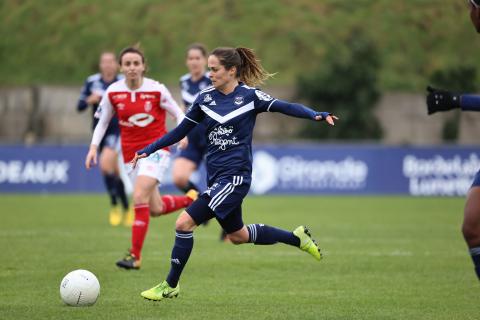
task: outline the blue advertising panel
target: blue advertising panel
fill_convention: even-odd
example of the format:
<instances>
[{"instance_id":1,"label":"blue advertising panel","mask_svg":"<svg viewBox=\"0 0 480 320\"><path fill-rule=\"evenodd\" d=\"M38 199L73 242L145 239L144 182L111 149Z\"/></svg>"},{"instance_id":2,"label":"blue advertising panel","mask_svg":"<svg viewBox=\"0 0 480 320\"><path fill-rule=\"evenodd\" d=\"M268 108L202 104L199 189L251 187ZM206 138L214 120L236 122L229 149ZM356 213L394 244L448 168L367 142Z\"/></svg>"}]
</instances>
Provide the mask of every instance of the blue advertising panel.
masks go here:
<instances>
[{"instance_id":1,"label":"blue advertising panel","mask_svg":"<svg viewBox=\"0 0 480 320\"><path fill-rule=\"evenodd\" d=\"M477 147L395 147L354 145L356 146L311 144L312 145L259 145L254 148L253 179L251 189L251 194L391 194L425 196L462 196L466 194L476 173L480 168L480 159ZM0 193L25 192L105 192L102 179L97 168L87 171L84 166L84 160L87 150L87 146L0 146ZM167 172L161 188L165 192L171 192L176 190L172 183L171 172ZM203 167L192 179L205 188L205 171Z\"/></svg>"}]
</instances>

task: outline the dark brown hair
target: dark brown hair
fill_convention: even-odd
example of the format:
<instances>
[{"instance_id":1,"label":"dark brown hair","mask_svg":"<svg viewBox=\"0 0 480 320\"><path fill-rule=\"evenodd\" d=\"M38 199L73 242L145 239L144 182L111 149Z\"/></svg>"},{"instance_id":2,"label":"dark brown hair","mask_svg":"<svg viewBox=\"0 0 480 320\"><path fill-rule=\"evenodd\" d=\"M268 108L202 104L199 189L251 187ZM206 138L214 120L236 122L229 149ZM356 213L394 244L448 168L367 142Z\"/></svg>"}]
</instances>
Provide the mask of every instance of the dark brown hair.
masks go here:
<instances>
[{"instance_id":1,"label":"dark brown hair","mask_svg":"<svg viewBox=\"0 0 480 320\"><path fill-rule=\"evenodd\" d=\"M122 62L122 59L125 54L130 53L134 53L140 55L142 59L142 63L145 64L145 58L144 54L141 49L137 46L132 46L130 47L125 48L120 52L119 56L118 61L121 66Z\"/></svg>"},{"instance_id":2,"label":"dark brown hair","mask_svg":"<svg viewBox=\"0 0 480 320\"><path fill-rule=\"evenodd\" d=\"M191 49L192 50L199 50L203 56L203 57L207 57L207 51L206 46L201 43L194 43L190 45L189 45L186 52L187 52L187 56Z\"/></svg>"},{"instance_id":3,"label":"dark brown hair","mask_svg":"<svg viewBox=\"0 0 480 320\"><path fill-rule=\"evenodd\" d=\"M236 48L222 47L213 50L210 54L217 57L222 65L228 70L235 66L237 71L236 75L239 80L252 87L262 84L267 79L273 76L273 74L268 73L261 64L255 53L252 49L241 47Z\"/></svg>"}]
</instances>

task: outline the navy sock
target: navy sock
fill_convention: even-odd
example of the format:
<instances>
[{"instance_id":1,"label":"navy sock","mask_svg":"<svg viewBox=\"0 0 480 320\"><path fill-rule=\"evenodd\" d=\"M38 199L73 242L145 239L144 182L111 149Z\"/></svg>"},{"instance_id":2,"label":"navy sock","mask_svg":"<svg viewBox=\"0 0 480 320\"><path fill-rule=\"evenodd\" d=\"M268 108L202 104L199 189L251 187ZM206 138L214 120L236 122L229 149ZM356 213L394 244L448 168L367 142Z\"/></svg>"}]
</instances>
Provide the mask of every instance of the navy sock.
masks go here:
<instances>
[{"instance_id":1,"label":"navy sock","mask_svg":"<svg viewBox=\"0 0 480 320\"><path fill-rule=\"evenodd\" d=\"M124 185L122 179L118 176L116 176L116 184L115 182L116 188L116 195L119 197L123 207L125 211L128 210L129 207L128 198L126 194Z\"/></svg>"},{"instance_id":2,"label":"navy sock","mask_svg":"<svg viewBox=\"0 0 480 320\"><path fill-rule=\"evenodd\" d=\"M176 230L175 244L172 250L171 259L171 268L166 280L170 287L175 288L177 285L182 272L188 260L192 250L193 246L193 232L188 232Z\"/></svg>"},{"instance_id":3,"label":"navy sock","mask_svg":"<svg viewBox=\"0 0 480 320\"><path fill-rule=\"evenodd\" d=\"M116 176L113 174L104 174L103 176L105 185L111 201L111 205L113 206L117 205L117 199Z\"/></svg>"},{"instance_id":4,"label":"navy sock","mask_svg":"<svg viewBox=\"0 0 480 320\"><path fill-rule=\"evenodd\" d=\"M300 239L296 236L292 232L280 229L270 226L262 224L251 224L246 226L249 233L249 242L259 245L270 245L279 242L299 247L300 243Z\"/></svg>"},{"instance_id":5,"label":"navy sock","mask_svg":"<svg viewBox=\"0 0 480 320\"><path fill-rule=\"evenodd\" d=\"M470 251L469 249L474 265L475 265L475 269L477 276L479 279L480 281L480 247L476 247L474 248L470 248Z\"/></svg>"},{"instance_id":6,"label":"navy sock","mask_svg":"<svg viewBox=\"0 0 480 320\"><path fill-rule=\"evenodd\" d=\"M179 188L181 191L185 193L192 189L197 190L195 191L199 191L198 187L193 183L189 180L186 186L182 188Z\"/></svg>"}]
</instances>

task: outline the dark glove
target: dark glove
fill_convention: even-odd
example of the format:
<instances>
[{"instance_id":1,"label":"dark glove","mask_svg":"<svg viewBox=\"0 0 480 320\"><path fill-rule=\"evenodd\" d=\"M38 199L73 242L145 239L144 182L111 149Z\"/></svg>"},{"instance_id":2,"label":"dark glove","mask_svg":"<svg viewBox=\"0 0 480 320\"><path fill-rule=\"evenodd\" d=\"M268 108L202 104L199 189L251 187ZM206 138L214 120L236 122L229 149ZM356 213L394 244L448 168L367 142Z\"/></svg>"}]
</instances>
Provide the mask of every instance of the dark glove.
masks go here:
<instances>
[{"instance_id":1,"label":"dark glove","mask_svg":"<svg viewBox=\"0 0 480 320\"><path fill-rule=\"evenodd\" d=\"M428 114L430 115L436 112L445 111L452 110L450 109L460 108L460 94L454 93L446 90L436 89L430 86L427 87L428 94L426 99L428 110Z\"/></svg>"}]
</instances>

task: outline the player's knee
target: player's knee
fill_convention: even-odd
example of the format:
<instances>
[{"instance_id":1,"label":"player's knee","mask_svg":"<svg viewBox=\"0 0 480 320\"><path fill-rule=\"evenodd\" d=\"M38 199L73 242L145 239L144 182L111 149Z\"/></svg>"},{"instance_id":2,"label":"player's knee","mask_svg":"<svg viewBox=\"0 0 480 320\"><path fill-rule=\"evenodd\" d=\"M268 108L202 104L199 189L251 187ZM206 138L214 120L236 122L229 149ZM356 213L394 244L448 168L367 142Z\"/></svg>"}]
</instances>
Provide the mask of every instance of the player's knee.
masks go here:
<instances>
[{"instance_id":1,"label":"player's knee","mask_svg":"<svg viewBox=\"0 0 480 320\"><path fill-rule=\"evenodd\" d=\"M174 183L177 187L181 188L185 187L188 183L188 177L185 176L180 174L174 174L173 177L173 181Z\"/></svg>"},{"instance_id":2,"label":"player's knee","mask_svg":"<svg viewBox=\"0 0 480 320\"><path fill-rule=\"evenodd\" d=\"M243 237L245 236L234 234L229 234L228 237L231 242L232 243L236 245L244 244L244 243L248 242L248 238Z\"/></svg>"},{"instance_id":3,"label":"player's knee","mask_svg":"<svg viewBox=\"0 0 480 320\"><path fill-rule=\"evenodd\" d=\"M183 231L187 232L192 231L195 229L196 225L192 218L184 211L177 219L175 225L176 230Z\"/></svg>"},{"instance_id":4,"label":"player's knee","mask_svg":"<svg viewBox=\"0 0 480 320\"><path fill-rule=\"evenodd\" d=\"M464 237L465 240L469 246L474 245L476 245L480 243L480 232L479 228L475 225L473 225L467 221L463 221L465 222L462 225L462 233Z\"/></svg>"}]
</instances>

